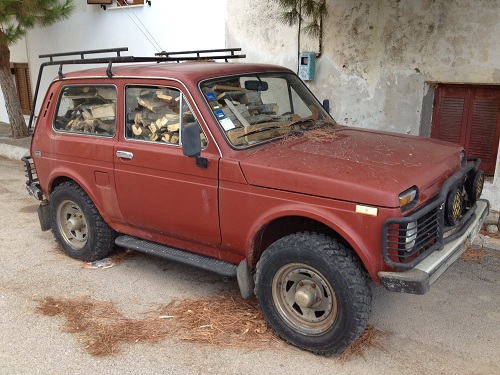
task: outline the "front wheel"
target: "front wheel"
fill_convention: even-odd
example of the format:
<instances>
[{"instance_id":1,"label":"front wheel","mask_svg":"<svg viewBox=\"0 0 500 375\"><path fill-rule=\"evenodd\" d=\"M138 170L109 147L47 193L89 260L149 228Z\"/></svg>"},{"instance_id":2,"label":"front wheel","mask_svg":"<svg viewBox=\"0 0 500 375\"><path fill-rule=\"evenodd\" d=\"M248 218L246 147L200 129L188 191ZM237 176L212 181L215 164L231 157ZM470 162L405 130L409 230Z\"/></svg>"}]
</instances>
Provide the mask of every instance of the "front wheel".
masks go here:
<instances>
[{"instance_id":1,"label":"front wheel","mask_svg":"<svg viewBox=\"0 0 500 375\"><path fill-rule=\"evenodd\" d=\"M114 246L115 233L106 223L90 198L80 186L73 182L66 182L56 187L51 197L49 206L52 231L57 241L65 253L71 257L86 261L92 261L106 257L112 250Z\"/></svg>"},{"instance_id":2,"label":"front wheel","mask_svg":"<svg viewBox=\"0 0 500 375\"><path fill-rule=\"evenodd\" d=\"M371 309L371 291L366 273L357 258L344 245L329 237L314 233L297 233L285 237L272 244L263 254L257 265L255 292L261 309L267 321L279 336L288 342L303 349L319 354L340 353L352 343L366 327Z\"/></svg>"}]
</instances>

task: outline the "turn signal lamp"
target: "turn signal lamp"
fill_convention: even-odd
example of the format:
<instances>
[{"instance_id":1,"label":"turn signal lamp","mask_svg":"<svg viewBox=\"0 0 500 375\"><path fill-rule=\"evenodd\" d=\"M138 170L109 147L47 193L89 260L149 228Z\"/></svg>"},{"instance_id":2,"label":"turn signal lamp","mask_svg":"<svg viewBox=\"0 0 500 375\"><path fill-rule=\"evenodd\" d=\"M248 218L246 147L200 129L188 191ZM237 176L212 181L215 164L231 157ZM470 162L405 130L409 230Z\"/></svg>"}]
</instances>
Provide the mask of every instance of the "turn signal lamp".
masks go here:
<instances>
[{"instance_id":1,"label":"turn signal lamp","mask_svg":"<svg viewBox=\"0 0 500 375\"><path fill-rule=\"evenodd\" d=\"M418 190L415 186L401 193L398 198L399 199L399 203L400 209L404 211L409 209L415 206L418 200Z\"/></svg>"}]
</instances>

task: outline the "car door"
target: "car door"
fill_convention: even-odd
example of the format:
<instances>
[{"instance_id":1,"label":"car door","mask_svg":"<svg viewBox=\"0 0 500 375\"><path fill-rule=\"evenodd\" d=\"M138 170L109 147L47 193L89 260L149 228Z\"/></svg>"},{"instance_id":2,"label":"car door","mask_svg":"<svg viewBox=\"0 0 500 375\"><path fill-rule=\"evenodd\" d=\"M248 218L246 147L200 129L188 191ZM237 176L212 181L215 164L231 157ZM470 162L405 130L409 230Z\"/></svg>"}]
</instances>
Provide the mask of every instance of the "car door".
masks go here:
<instances>
[{"instance_id":1,"label":"car door","mask_svg":"<svg viewBox=\"0 0 500 375\"><path fill-rule=\"evenodd\" d=\"M220 244L218 201L218 164L219 154L208 151L206 138L200 128L200 137L204 146L203 155L209 161L206 168L197 167L195 160L184 156L181 148L182 138L182 127L197 120L186 97L179 88L167 86L127 85L125 89L125 127L123 136L115 148L115 176L117 195L121 212L127 224L143 237L159 242L165 242L166 237L197 242L206 245Z\"/></svg>"}]
</instances>

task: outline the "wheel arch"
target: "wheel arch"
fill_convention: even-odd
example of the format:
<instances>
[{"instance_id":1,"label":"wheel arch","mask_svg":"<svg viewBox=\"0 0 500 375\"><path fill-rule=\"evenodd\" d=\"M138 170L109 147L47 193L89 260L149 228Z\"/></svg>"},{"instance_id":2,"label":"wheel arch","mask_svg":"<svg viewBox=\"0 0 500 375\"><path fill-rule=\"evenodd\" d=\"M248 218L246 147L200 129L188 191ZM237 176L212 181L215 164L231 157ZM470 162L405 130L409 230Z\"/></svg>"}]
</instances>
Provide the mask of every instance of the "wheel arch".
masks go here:
<instances>
[{"instance_id":1,"label":"wheel arch","mask_svg":"<svg viewBox=\"0 0 500 375\"><path fill-rule=\"evenodd\" d=\"M373 265L377 263L376 257L373 252L369 252L366 246L358 231L356 231L343 219L336 215L324 212L312 212L298 209L300 210L292 210L277 212L268 215L258 221L261 225L257 226L251 231L250 250L247 254L247 262L251 267L255 267L263 252L273 243L281 238L294 233L307 231L324 234L332 237L342 242L353 250L355 256L359 257L365 269L375 281L377 277L376 267Z\"/></svg>"},{"instance_id":2,"label":"wheel arch","mask_svg":"<svg viewBox=\"0 0 500 375\"><path fill-rule=\"evenodd\" d=\"M57 187L63 183L68 182L74 182L84 189L88 195L87 189L81 186L78 182L71 178L67 176L58 176L51 181L48 187L49 196L49 200L53 192Z\"/></svg>"},{"instance_id":3,"label":"wheel arch","mask_svg":"<svg viewBox=\"0 0 500 375\"><path fill-rule=\"evenodd\" d=\"M112 227L113 221L107 212L108 210L104 209L102 205L105 200L98 197L95 193L96 189L91 187L89 181L81 176L71 176L57 171L53 171L50 179L47 188L49 194L48 198L50 202L50 197L55 189L60 185L66 182L73 182L83 189L84 191L89 197L101 215L108 224Z\"/></svg>"},{"instance_id":4,"label":"wheel arch","mask_svg":"<svg viewBox=\"0 0 500 375\"><path fill-rule=\"evenodd\" d=\"M49 196L49 201L52 194L58 186L66 182L73 182L82 188L99 210L101 211L98 206L95 198L92 193L92 189L84 182L85 180L81 178L76 178L73 176L63 174L53 175L48 186Z\"/></svg>"}]
</instances>

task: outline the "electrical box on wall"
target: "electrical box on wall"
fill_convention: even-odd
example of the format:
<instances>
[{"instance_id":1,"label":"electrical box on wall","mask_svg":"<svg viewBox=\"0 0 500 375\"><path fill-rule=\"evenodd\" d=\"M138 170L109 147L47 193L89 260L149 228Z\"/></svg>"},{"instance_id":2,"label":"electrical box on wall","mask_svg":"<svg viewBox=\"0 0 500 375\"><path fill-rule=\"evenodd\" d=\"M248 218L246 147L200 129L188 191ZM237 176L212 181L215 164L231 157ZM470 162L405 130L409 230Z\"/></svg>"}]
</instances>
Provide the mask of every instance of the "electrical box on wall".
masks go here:
<instances>
[{"instance_id":1,"label":"electrical box on wall","mask_svg":"<svg viewBox=\"0 0 500 375\"><path fill-rule=\"evenodd\" d=\"M301 79L305 81L309 81L314 79L315 72L315 68L316 56L315 52L307 51L302 51L299 55L299 63L298 74Z\"/></svg>"}]
</instances>

